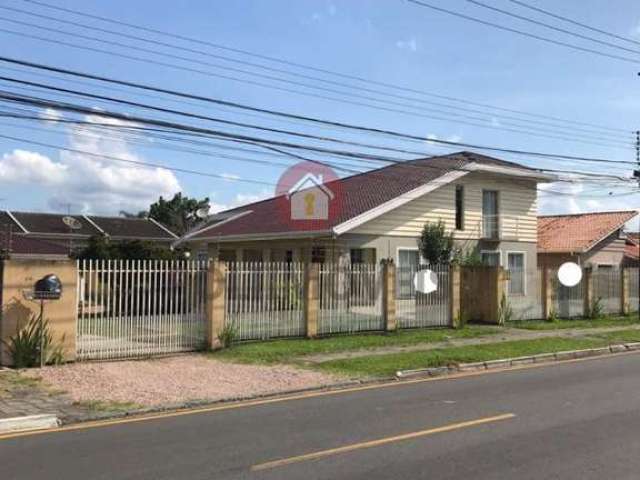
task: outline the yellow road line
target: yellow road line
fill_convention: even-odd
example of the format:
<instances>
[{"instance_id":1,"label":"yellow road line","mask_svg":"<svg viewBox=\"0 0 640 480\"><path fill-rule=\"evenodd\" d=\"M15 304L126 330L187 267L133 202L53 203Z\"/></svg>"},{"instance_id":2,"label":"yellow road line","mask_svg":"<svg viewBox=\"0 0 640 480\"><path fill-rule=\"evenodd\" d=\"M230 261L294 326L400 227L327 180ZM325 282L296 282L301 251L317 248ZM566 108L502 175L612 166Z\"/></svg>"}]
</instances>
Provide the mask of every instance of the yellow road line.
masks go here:
<instances>
[{"instance_id":1,"label":"yellow road line","mask_svg":"<svg viewBox=\"0 0 640 480\"><path fill-rule=\"evenodd\" d=\"M388 444L452 431L510 419L515 418L516 415L512 413L505 414L468 421L456 423L434 428L393 436L387 437L365 442L352 444L302 455L271 461L255 465L251 467L251 471L257 471L275 468L306 461L314 460L357 450L372 448Z\"/></svg>"},{"instance_id":2,"label":"yellow road line","mask_svg":"<svg viewBox=\"0 0 640 480\"><path fill-rule=\"evenodd\" d=\"M66 426L60 428L0 434L0 440L29 436L105 427L116 425L141 422L182 416L221 411L307 399L311 398L344 394L370 390L398 387L414 384L451 380L506 372L510 371L534 369L579 362L610 358L625 355L638 354L640 351L632 351L608 355L566 360L559 362L551 362L518 366L499 369L474 371L436 377L397 381L330 390L316 391L273 398L238 402L197 408L180 410L118 419L87 422Z\"/></svg>"}]
</instances>

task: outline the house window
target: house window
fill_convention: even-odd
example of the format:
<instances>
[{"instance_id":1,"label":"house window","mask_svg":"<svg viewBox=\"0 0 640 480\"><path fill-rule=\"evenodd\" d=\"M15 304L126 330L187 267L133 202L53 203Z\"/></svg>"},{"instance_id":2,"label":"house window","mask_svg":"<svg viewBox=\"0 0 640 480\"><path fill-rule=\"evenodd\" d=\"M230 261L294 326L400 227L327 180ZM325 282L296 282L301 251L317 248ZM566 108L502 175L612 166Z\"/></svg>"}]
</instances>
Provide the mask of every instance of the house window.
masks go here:
<instances>
[{"instance_id":1,"label":"house window","mask_svg":"<svg viewBox=\"0 0 640 480\"><path fill-rule=\"evenodd\" d=\"M483 263L488 266L500 266L501 260L501 255L500 251L481 251L481 258Z\"/></svg>"},{"instance_id":2,"label":"house window","mask_svg":"<svg viewBox=\"0 0 640 480\"><path fill-rule=\"evenodd\" d=\"M488 238L497 239L499 236L499 221L498 198L498 192L493 190L483 190L482 206L483 226L483 237Z\"/></svg>"},{"instance_id":3,"label":"house window","mask_svg":"<svg viewBox=\"0 0 640 480\"><path fill-rule=\"evenodd\" d=\"M455 191L455 222L457 230L464 230L464 187L458 184Z\"/></svg>"},{"instance_id":4,"label":"house window","mask_svg":"<svg viewBox=\"0 0 640 480\"><path fill-rule=\"evenodd\" d=\"M507 255L507 261L509 273L508 290L509 294L514 295L525 295L525 254L517 252L509 252Z\"/></svg>"},{"instance_id":5,"label":"house window","mask_svg":"<svg viewBox=\"0 0 640 480\"><path fill-rule=\"evenodd\" d=\"M360 264L364 263L364 250L362 249L351 249L350 252L350 258L351 264Z\"/></svg>"},{"instance_id":6,"label":"house window","mask_svg":"<svg viewBox=\"0 0 640 480\"><path fill-rule=\"evenodd\" d=\"M314 263L324 263L325 261L326 252L324 247L317 246L313 247L312 246L311 257L311 262Z\"/></svg>"}]
</instances>

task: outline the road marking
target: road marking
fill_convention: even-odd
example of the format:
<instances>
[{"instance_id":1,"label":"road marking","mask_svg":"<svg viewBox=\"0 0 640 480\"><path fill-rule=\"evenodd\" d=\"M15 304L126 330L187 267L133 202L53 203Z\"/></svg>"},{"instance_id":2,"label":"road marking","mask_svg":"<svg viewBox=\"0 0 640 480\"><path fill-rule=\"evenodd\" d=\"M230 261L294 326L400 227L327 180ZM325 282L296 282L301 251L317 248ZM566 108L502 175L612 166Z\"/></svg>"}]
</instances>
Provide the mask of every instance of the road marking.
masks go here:
<instances>
[{"instance_id":1,"label":"road marking","mask_svg":"<svg viewBox=\"0 0 640 480\"><path fill-rule=\"evenodd\" d=\"M117 419L85 422L54 429L38 430L0 435L0 441L14 438L55 433L61 433L71 431L106 427L116 425L149 421L189 415L237 409L285 402L371 390L398 387L415 384L459 379L514 371L548 367L587 361L602 360L619 356L639 354L640 350L601 356L525 365L500 369L474 371L436 377L420 378L411 380L393 381L376 384L330 390L316 391L267 399L255 400L189 409Z\"/></svg>"},{"instance_id":2,"label":"road marking","mask_svg":"<svg viewBox=\"0 0 640 480\"><path fill-rule=\"evenodd\" d=\"M372 448L388 444L452 431L515 418L517 416L512 413L505 414L468 421L456 423L434 428L393 436L387 437L365 442L352 444L344 446L276 460L251 466L251 471L260 471L289 465L301 462L314 460L357 450Z\"/></svg>"}]
</instances>

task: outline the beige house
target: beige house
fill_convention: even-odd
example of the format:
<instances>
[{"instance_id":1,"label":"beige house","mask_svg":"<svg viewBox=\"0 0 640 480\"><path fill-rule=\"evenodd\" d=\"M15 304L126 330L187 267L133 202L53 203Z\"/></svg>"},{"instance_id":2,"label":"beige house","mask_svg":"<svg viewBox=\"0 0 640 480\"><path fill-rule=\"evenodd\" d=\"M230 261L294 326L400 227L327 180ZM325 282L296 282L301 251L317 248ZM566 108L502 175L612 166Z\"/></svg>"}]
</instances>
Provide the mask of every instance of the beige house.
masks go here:
<instances>
[{"instance_id":1,"label":"beige house","mask_svg":"<svg viewBox=\"0 0 640 480\"><path fill-rule=\"evenodd\" d=\"M626 263L625 253L629 239L624 231L624 226L639 213L635 210L627 211L597 212L590 213L567 215L540 216L538 220L538 262L540 266L555 268L568 261L572 261L585 266L589 266L597 268L618 267Z\"/></svg>"},{"instance_id":2,"label":"beige house","mask_svg":"<svg viewBox=\"0 0 640 480\"><path fill-rule=\"evenodd\" d=\"M537 217L537 183L554 180L550 175L521 165L469 152L453 154L404 162L327 183L325 187L334 194L328 220L296 221L291 218L291 207L286 196L271 198L211 216L208 221L176 242L189 245L201 255L228 261L294 261L372 263L392 258L400 268L419 265L418 240L425 223L443 221L459 247L479 252L487 263L523 270L536 267Z\"/></svg>"}]
</instances>

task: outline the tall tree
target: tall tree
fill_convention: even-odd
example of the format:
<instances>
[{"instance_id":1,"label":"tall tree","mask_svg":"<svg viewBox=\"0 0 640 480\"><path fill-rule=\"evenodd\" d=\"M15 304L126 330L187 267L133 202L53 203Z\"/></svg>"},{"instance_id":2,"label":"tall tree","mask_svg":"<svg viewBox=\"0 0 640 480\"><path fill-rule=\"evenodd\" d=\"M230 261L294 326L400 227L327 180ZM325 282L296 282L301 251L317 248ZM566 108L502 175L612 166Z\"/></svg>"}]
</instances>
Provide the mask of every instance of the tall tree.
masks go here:
<instances>
[{"instance_id":1,"label":"tall tree","mask_svg":"<svg viewBox=\"0 0 640 480\"><path fill-rule=\"evenodd\" d=\"M180 193L176 193L171 200L166 200L161 196L158 201L151 205L148 214L152 218L161 223L178 235L182 235L195 226L200 221L196 215L197 210L209 207L209 197L200 200L184 196Z\"/></svg>"}]
</instances>

